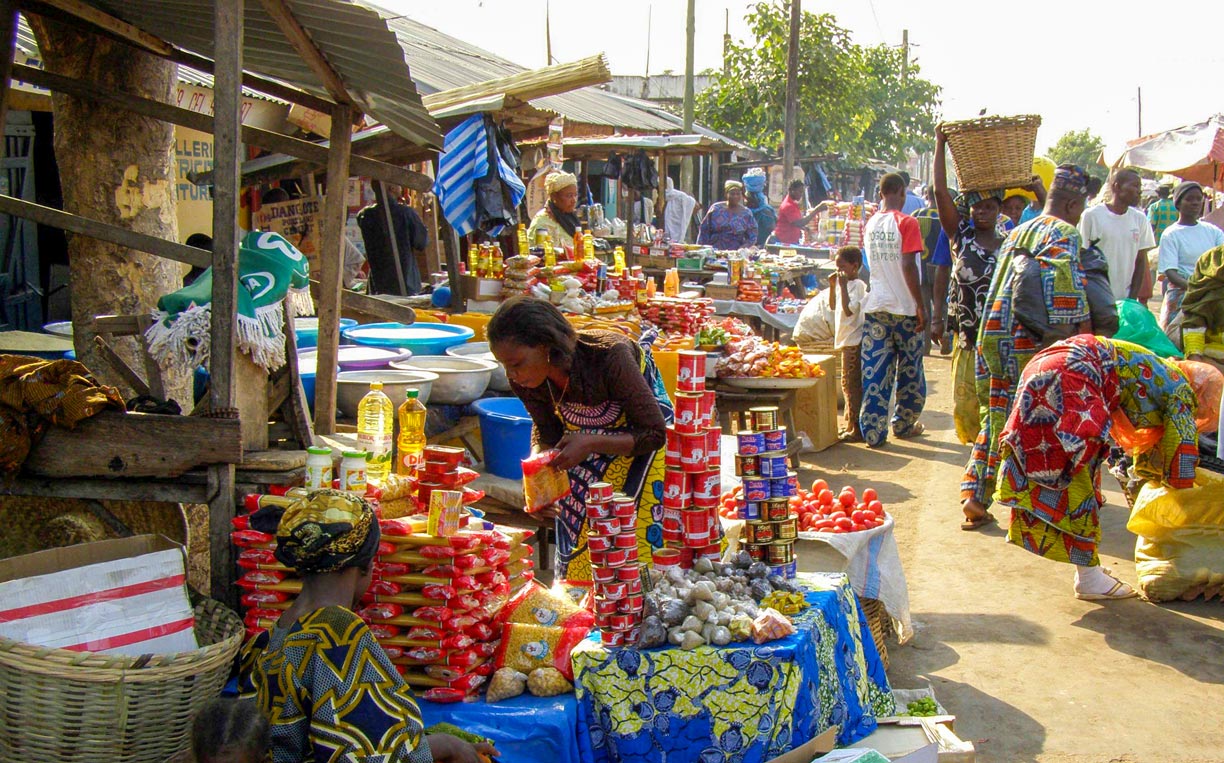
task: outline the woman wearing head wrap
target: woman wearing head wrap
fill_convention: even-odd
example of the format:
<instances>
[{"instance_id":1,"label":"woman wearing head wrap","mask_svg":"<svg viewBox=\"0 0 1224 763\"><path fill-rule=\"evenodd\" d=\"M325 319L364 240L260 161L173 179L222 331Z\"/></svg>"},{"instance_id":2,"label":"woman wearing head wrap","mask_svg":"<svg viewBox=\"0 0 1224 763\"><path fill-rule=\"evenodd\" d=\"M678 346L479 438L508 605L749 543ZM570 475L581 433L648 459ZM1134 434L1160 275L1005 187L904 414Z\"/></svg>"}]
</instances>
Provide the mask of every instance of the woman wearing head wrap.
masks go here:
<instances>
[{"instance_id":1,"label":"woman wearing head wrap","mask_svg":"<svg viewBox=\"0 0 1224 763\"><path fill-rule=\"evenodd\" d=\"M1224 245L1224 232L1210 223L1201 221L1205 197L1199 184L1187 181L1178 185L1173 194L1174 203L1179 215L1178 221L1166 228L1162 236L1159 251L1158 269L1167 282L1160 318L1160 325L1167 330L1179 315L1190 277L1201 255L1214 247Z\"/></svg>"},{"instance_id":2,"label":"woman wearing head wrap","mask_svg":"<svg viewBox=\"0 0 1224 763\"><path fill-rule=\"evenodd\" d=\"M1198 459L1197 394L1181 367L1130 343L1081 334L1042 350L1030 360L1019 379L1015 402L1001 434L999 478L994 500L1012 510L1007 540L1044 558L1076 565L1075 596L1083 600L1129 599L1136 591L1101 569L1097 550L1101 535L1099 512L1103 499L1098 489L1100 465L1110 451L1111 440L1136 454L1135 471L1142 477L1179 489L1193 486Z\"/></svg>"},{"instance_id":3,"label":"woman wearing head wrap","mask_svg":"<svg viewBox=\"0 0 1224 763\"><path fill-rule=\"evenodd\" d=\"M743 176L743 181L745 188L745 205L752 212L757 225L756 246L763 247L776 226L779 215L769 203L765 193L766 177L763 171L753 175L751 171Z\"/></svg>"},{"instance_id":4,"label":"woman wearing head wrap","mask_svg":"<svg viewBox=\"0 0 1224 763\"><path fill-rule=\"evenodd\" d=\"M1020 373L1038 351L1072 335L1089 332L1110 336L1117 330L1118 320L1103 255L1096 249L1083 247L1076 226L1085 207L1087 175L1074 165L1061 165L1056 171L1043 214L1014 229L1001 246L996 261L996 273L984 306L976 346L976 381L979 403L987 401L981 412L981 427L961 485L964 530L973 530L995 520L988 510L999 462L1000 435L1009 415Z\"/></svg>"},{"instance_id":5,"label":"woman wearing head wrap","mask_svg":"<svg viewBox=\"0 0 1224 763\"><path fill-rule=\"evenodd\" d=\"M963 445L976 441L981 425L980 405L988 401L979 401L975 378L976 341L982 313L995 269L996 255L1006 235L999 230L1000 203L1005 191L997 190L961 193L955 200L948 189L946 173L946 134L937 127L934 172L934 192L939 222L950 244L951 264L935 261L934 306L930 335L933 341L940 341L948 329L953 333L952 370L954 385L954 422L957 436ZM947 321L942 316L945 296L947 304Z\"/></svg>"},{"instance_id":6,"label":"woman wearing head wrap","mask_svg":"<svg viewBox=\"0 0 1224 763\"><path fill-rule=\"evenodd\" d=\"M534 246L538 230L546 230L550 234L554 248L562 247L576 259L580 259L572 252L574 234L582 227L575 212L578 202L577 178L574 174L562 171L556 171L546 176L545 187L549 199L545 206L536 213L528 229L528 241Z\"/></svg>"},{"instance_id":7,"label":"woman wearing head wrap","mask_svg":"<svg viewBox=\"0 0 1224 763\"><path fill-rule=\"evenodd\" d=\"M365 624L353 611L368 588L381 533L372 507L362 498L329 489L314 491L285 508L267 507L251 516L251 527L277 536L276 559L302 576L302 590L271 631L262 632L245 645L240 656L239 688L244 697L252 697L271 724L271 755L273 763L323 763L331 761L379 760L388 763L423 763L429 761L478 761L478 751L496 753L486 745L479 748L447 734L424 734L420 711L410 689Z\"/></svg>"},{"instance_id":8,"label":"woman wearing head wrap","mask_svg":"<svg viewBox=\"0 0 1224 763\"><path fill-rule=\"evenodd\" d=\"M757 236L757 222L753 214L744 204L744 185L738 181L729 180L724 183L725 201L717 202L710 207L701 223L697 243L711 246L717 250L727 251L756 246Z\"/></svg>"}]
</instances>

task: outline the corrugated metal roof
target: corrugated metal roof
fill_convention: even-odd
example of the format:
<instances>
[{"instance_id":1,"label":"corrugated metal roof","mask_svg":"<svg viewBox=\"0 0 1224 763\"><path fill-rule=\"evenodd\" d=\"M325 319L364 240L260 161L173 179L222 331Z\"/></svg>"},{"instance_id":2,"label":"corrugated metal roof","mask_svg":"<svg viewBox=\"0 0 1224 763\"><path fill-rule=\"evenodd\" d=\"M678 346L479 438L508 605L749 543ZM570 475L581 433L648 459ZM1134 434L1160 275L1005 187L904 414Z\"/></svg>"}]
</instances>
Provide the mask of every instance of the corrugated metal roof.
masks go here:
<instances>
[{"instance_id":1,"label":"corrugated metal roof","mask_svg":"<svg viewBox=\"0 0 1224 763\"><path fill-rule=\"evenodd\" d=\"M656 103L632 97L609 92L610 97L646 111L672 124L677 129L683 129L683 118L672 113ZM743 143L702 125L694 121L693 126L694 133L728 144L733 150L746 155L765 156L766 154Z\"/></svg>"},{"instance_id":2,"label":"corrugated metal roof","mask_svg":"<svg viewBox=\"0 0 1224 763\"><path fill-rule=\"evenodd\" d=\"M466 42L372 3L366 3L382 16L399 41L418 87L425 94L478 83L522 72L528 69ZM566 93L532 100L530 105L555 112L574 122L651 132L677 132L678 127L651 113L614 99L611 94L596 88L588 87Z\"/></svg>"},{"instance_id":3,"label":"corrugated metal roof","mask_svg":"<svg viewBox=\"0 0 1224 763\"><path fill-rule=\"evenodd\" d=\"M435 121L425 110L396 37L373 10L358 4L336 0L286 0L287 6L340 77L348 91L364 111L406 139L418 145L441 147L442 137ZM183 49L212 59L214 42L213 18L214 0L85 0L90 4ZM244 69L289 83L322 97L330 97L322 84L259 4L250 1L245 8Z\"/></svg>"}]
</instances>

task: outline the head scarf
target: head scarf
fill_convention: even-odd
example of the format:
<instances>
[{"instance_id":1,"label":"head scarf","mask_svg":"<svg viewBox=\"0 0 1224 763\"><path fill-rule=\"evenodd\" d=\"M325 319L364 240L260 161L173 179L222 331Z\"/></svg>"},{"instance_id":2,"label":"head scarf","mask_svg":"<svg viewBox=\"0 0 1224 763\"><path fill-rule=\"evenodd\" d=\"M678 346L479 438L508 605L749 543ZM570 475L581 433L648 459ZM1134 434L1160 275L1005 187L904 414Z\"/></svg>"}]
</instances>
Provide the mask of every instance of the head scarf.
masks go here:
<instances>
[{"instance_id":1,"label":"head scarf","mask_svg":"<svg viewBox=\"0 0 1224 763\"><path fill-rule=\"evenodd\" d=\"M746 189L757 194L764 192L766 183L766 177L763 171L754 173L750 171L743 176L742 181Z\"/></svg>"},{"instance_id":2,"label":"head scarf","mask_svg":"<svg viewBox=\"0 0 1224 763\"><path fill-rule=\"evenodd\" d=\"M724 182L724 196L729 194L733 190L737 190L744 191L744 185L742 182L732 179Z\"/></svg>"},{"instance_id":3,"label":"head scarf","mask_svg":"<svg viewBox=\"0 0 1224 763\"><path fill-rule=\"evenodd\" d=\"M1184 196L1193 190L1203 191L1201 185L1192 181L1184 181L1177 186L1173 194L1174 207L1179 206Z\"/></svg>"},{"instance_id":4,"label":"head scarf","mask_svg":"<svg viewBox=\"0 0 1224 763\"><path fill-rule=\"evenodd\" d=\"M551 173L545 179L546 193L550 196L564 189L572 186L577 187L577 177L572 173L561 171Z\"/></svg>"},{"instance_id":5,"label":"head scarf","mask_svg":"<svg viewBox=\"0 0 1224 763\"><path fill-rule=\"evenodd\" d=\"M992 198L1002 202L1006 193L1006 189L991 189L993 190L973 191L969 191L958 194L955 200L955 204L959 212L964 216L976 204L986 199Z\"/></svg>"},{"instance_id":6,"label":"head scarf","mask_svg":"<svg viewBox=\"0 0 1224 763\"><path fill-rule=\"evenodd\" d=\"M339 490L324 489L314 491L285 507L267 507L252 515L251 524L254 529L270 533L274 521L277 544L275 555L277 560L304 575L334 572L350 567L366 568L373 561L380 539L380 533L373 507L362 498Z\"/></svg>"},{"instance_id":7,"label":"head scarf","mask_svg":"<svg viewBox=\"0 0 1224 763\"><path fill-rule=\"evenodd\" d=\"M1056 168L1050 190L1059 190L1084 196L1088 194L1088 177L1082 168L1072 164L1062 164Z\"/></svg>"}]
</instances>

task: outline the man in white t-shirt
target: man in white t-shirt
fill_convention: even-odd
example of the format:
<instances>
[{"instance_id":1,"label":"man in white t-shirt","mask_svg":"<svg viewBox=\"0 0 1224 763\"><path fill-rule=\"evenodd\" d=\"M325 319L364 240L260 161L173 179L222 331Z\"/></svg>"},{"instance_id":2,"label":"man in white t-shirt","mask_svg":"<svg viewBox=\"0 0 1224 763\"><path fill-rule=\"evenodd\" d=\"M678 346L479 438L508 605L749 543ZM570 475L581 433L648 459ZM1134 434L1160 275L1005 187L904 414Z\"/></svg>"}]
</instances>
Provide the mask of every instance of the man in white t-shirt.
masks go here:
<instances>
[{"instance_id":1,"label":"man in white t-shirt","mask_svg":"<svg viewBox=\"0 0 1224 763\"><path fill-rule=\"evenodd\" d=\"M926 317L920 290L919 263L924 247L920 226L916 219L902 212L906 199L906 183L900 175L890 173L881 178L882 209L867 222L864 237L871 288L864 302L864 325L861 349L863 396L860 418L860 433L869 447L877 447L885 443L890 422L895 436L905 438L917 436L924 430L918 419L925 403L926 388L923 364ZM890 416L889 404L895 388L896 408Z\"/></svg>"},{"instance_id":2,"label":"man in white t-shirt","mask_svg":"<svg viewBox=\"0 0 1224 763\"><path fill-rule=\"evenodd\" d=\"M1140 174L1129 168L1117 170L1110 182L1111 199L1106 203L1091 207L1084 212L1079 223L1079 230L1085 245L1098 247L1106 259L1110 284L1115 301L1126 299L1138 299L1148 270L1147 254L1155 245L1154 235L1145 213L1134 207L1140 202L1142 188Z\"/></svg>"}]
</instances>

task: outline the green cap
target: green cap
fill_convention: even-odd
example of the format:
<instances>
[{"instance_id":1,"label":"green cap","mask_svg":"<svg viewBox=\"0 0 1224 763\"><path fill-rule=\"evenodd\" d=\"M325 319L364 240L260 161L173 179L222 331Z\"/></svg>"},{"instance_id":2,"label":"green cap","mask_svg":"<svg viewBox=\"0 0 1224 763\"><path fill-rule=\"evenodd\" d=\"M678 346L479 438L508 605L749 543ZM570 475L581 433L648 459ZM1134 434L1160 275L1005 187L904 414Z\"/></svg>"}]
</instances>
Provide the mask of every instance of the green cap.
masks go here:
<instances>
[{"instance_id":1,"label":"green cap","mask_svg":"<svg viewBox=\"0 0 1224 763\"><path fill-rule=\"evenodd\" d=\"M363 450L355 450L353 451L344 451L342 455L346 458L367 458L367 452Z\"/></svg>"},{"instance_id":2,"label":"green cap","mask_svg":"<svg viewBox=\"0 0 1224 763\"><path fill-rule=\"evenodd\" d=\"M419 390L417 389L408 388L406 391L406 398L410 399L414 399L419 397Z\"/></svg>"},{"instance_id":3,"label":"green cap","mask_svg":"<svg viewBox=\"0 0 1224 763\"><path fill-rule=\"evenodd\" d=\"M332 455L332 450L328 447L317 447L313 446L307 448L307 453L314 455Z\"/></svg>"}]
</instances>

